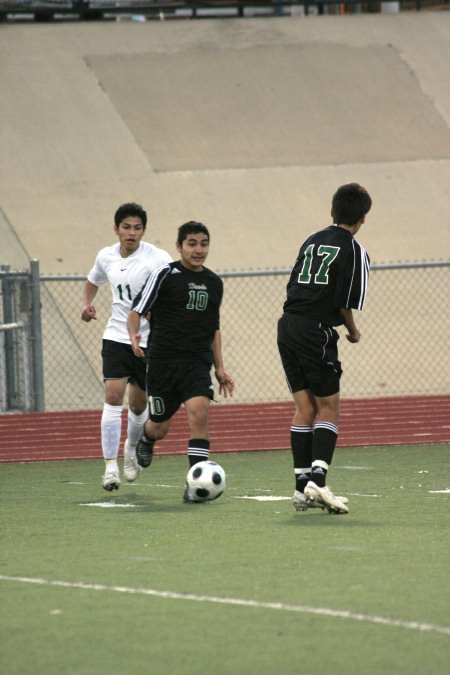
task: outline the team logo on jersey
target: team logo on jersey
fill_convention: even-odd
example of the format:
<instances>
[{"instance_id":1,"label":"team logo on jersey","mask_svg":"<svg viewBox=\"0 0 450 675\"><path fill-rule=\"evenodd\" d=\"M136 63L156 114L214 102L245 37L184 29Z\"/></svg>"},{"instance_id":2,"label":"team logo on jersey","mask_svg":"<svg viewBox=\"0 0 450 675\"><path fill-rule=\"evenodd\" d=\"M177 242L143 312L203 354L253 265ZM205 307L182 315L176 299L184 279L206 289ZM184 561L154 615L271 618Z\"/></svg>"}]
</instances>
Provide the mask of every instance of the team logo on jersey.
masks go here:
<instances>
[{"instance_id":1,"label":"team logo on jersey","mask_svg":"<svg viewBox=\"0 0 450 675\"><path fill-rule=\"evenodd\" d=\"M188 285L189 289L196 290L201 290L206 291L207 289L206 285L204 284L197 284L194 282L190 282Z\"/></svg>"}]
</instances>

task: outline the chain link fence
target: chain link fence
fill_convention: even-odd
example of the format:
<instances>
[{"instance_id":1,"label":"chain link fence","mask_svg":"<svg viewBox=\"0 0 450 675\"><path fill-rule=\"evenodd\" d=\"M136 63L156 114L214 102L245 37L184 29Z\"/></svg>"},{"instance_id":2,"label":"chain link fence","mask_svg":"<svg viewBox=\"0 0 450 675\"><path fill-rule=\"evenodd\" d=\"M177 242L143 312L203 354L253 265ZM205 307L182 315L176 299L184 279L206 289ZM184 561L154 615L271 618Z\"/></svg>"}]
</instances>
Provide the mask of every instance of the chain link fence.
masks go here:
<instances>
[{"instance_id":1,"label":"chain link fence","mask_svg":"<svg viewBox=\"0 0 450 675\"><path fill-rule=\"evenodd\" d=\"M12 409L57 411L100 408L103 400L100 351L103 331L110 313L111 295L107 284L100 289L95 300L98 319L87 324L80 320L84 276L40 276L38 297L27 272L11 273L2 265L2 301L0 309L0 413ZM344 337L346 329L340 328L340 358L343 364L342 397L349 398L450 393L450 301L450 261L445 262L401 263L372 266L367 303L363 313L354 313L363 338L359 344L350 344ZM221 272L225 288L221 322L223 350L226 368L236 381L235 397L223 404L284 401L290 400L276 345L277 321L281 313L290 270ZM40 306L36 315L36 301Z\"/></svg>"}]
</instances>

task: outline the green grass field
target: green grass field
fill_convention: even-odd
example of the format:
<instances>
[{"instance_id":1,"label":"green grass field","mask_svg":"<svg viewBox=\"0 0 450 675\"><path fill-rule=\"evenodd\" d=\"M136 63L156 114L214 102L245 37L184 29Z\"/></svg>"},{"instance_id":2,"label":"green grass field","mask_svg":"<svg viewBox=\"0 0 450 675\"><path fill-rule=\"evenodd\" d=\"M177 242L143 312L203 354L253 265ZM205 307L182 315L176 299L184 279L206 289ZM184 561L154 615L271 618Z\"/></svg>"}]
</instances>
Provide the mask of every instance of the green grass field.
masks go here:
<instances>
[{"instance_id":1,"label":"green grass field","mask_svg":"<svg viewBox=\"0 0 450 675\"><path fill-rule=\"evenodd\" d=\"M119 492L108 494L99 487L104 462L93 460L3 465L1 469L2 524L2 563L0 568L2 652L1 674L95 675L103 673L169 675L409 674L446 674L450 661L449 572L449 449L441 445L338 449L329 475L333 491L350 497L350 514L337 516L315 509L301 514L292 509L293 478L289 451L214 455L227 472L228 488L219 501L186 506L181 500L187 465L186 457L157 457L136 484L123 484Z\"/></svg>"}]
</instances>

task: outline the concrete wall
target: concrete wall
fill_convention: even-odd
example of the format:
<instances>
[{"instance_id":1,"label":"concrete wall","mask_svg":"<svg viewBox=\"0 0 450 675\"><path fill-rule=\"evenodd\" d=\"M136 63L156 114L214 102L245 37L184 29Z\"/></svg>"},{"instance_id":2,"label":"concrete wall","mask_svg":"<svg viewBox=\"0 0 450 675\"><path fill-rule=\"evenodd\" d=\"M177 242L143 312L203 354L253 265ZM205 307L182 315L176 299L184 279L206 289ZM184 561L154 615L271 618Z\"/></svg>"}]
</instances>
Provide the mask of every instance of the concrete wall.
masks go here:
<instances>
[{"instance_id":1,"label":"concrete wall","mask_svg":"<svg viewBox=\"0 0 450 675\"><path fill-rule=\"evenodd\" d=\"M339 184L354 180L363 183L373 196L374 208L359 236L374 262L445 258L450 250L449 201L450 171L450 89L448 79L450 16L447 12L394 14L128 23L80 23L0 26L1 207L3 232L9 228L8 252L1 243L0 260L15 265L24 252L40 260L43 273L88 272L97 249L112 241L112 217L117 205L130 199L144 203L150 216L149 239L173 252L176 227L187 219L200 219L210 226L212 234L210 266L218 270L291 266L301 240L312 231L329 224L330 197Z\"/></svg>"}]
</instances>

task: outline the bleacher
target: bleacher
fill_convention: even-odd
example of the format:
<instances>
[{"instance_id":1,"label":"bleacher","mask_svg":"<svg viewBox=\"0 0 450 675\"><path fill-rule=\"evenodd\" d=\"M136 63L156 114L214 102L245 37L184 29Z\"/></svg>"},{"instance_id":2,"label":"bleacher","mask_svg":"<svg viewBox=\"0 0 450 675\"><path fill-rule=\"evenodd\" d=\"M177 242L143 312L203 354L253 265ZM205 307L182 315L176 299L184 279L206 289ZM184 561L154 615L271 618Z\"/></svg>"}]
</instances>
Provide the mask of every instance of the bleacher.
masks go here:
<instances>
[{"instance_id":1,"label":"bleacher","mask_svg":"<svg viewBox=\"0 0 450 675\"><path fill-rule=\"evenodd\" d=\"M124 20L145 21L149 20L219 18L300 15L310 15L412 11L446 7L448 0L438 3L434 0L393 0L364 2L357 0L119 0L115 2L107 0L0 0L0 21L64 21L71 20L87 21L98 20Z\"/></svg>"}]
</instances>

